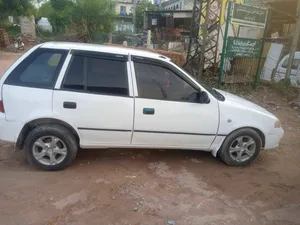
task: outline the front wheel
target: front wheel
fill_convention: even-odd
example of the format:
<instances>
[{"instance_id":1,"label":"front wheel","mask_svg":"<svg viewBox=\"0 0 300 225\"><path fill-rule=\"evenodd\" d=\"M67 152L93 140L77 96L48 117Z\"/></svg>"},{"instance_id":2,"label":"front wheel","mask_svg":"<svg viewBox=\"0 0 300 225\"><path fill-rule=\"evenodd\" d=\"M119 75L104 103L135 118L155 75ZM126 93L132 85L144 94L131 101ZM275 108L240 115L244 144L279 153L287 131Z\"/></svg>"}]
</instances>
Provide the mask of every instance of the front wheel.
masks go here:
<instances>
[{"instance_id":1,"label":"front wheel","mask_svg":"<svg viewBox=\"0 0 300 225\"><path fill-rule=\"evenodd\" d=\"M254 130L249 128L245 128L233 132L226 138L220 150L219 151L219 155L224 162L228 165L233 166L244 166L248 165L254 161L257 157L262 147L262 141L260 135Z\"/></svg>"},{"instance_id":2,"label":"front wheel","mask_svg":"<svg viewBox=\"0 0 300 225\"><path fill-rule=\"evenodd\" d=\"M70 131L63 127L58 125L52 125L48 124L46 125L42 125L35 128L30 132L25 141L25 145L26 157L30 164L44 170L58 170L63 169L69 165L74 159L77 153L78 145L74 136Z\"/></svg>"}]
</instances>

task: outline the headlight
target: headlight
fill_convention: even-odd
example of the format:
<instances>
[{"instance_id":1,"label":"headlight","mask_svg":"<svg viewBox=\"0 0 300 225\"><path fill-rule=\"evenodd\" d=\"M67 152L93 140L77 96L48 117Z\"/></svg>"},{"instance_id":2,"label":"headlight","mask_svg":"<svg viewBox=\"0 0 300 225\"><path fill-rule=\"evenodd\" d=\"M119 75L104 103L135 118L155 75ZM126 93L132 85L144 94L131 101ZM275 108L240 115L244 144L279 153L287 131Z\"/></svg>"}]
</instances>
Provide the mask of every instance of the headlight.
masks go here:
<instances>
[{"instance_id":1,"label":"headlight","mask_svg":"<svg viewBox=\"0 0 300 225\"><path fill-rule=\"evenodd\" d=\"M274 124L275 128L281 128L281 126L282 126L280 121L278 120L276 120L275 125Z\"/></svg>"}]
</instances>

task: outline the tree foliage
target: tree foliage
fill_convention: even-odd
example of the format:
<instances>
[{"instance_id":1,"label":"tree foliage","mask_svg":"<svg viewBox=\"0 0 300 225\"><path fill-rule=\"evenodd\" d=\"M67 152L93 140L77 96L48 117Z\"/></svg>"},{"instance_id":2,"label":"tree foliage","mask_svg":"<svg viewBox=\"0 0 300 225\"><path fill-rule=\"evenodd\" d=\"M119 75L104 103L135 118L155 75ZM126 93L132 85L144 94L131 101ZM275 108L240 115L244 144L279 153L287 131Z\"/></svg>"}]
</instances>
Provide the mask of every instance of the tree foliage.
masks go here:
<instances>
[{"instance_id":1,"label":"tree foliage","mask_svg":"<svg viewBox=\"0 0 300 225\"><path fill-rule=\"evenodd\" d=\"M35 8L32 3L32 0L0 0L0 22L2 22L9 16L16 16L14 17L21 16L26 16L33 15L35 12Z\"/></svg>"},{"instance_id":2,"label":"tree foliage","mask_svg":"<svg viewBox=\"0 0 300 225\"><path fill-rule=\"evenodd\" d=\"M70 16L72 15L74 6L75 5L72 1L68 0L50 0L51 8L52 6L51 14L49 15L49 19L51 23L53 26L55 32L63 32L65 29L70 23Z\"/></svg>"},{"instance_id":3,"label":"tree foliage","mask_svg":"<svg viewBox=\"0 0 300 225\"><path fill-rule=\"evenodd\" d=\"M36 14L36 16L38 19L42 17L46 17L46 18L50 19L50 18L53 13L53 11L54 11L50 1L43 3L38 10Z\"/></svg>"},{"instance_id":4,"label":"tree foliage","mask_svg":"<svg viewBox=\"0 0 300 225\"><path fill-rule=\"evenodd\" d=\"M110 32L112 28L112 20L115 15L114 5L111 0L77 0L75 4L70 0L51 0L43 4L38 11L37 15L40 17L48 17L49 20L53 27L55 32L62 32L66 27L71 26L81 35L85 36L85 39L93 39L98 32L106 33Z\"/></svg>"},{"instance_id":5,"label":"tree foliage","mask_svg":"<svg viewBox=\"0 0 300 225\"><path fill-rule=\"evenodd\" d=\"M149 0L142 0L137 4L136 9L136 23L135 25L138 30L143 28L143 23L144 19L143 14L144 11L153 11L157 10L156 6L152 4Z\"/></svg>"},{"instance_id":6,"label":"tree foliage","mask_svg":"<svg viewBox=\"0 0 300 225\"><path fill-rule=\"evenodd\" d=\"M66 9L64 8L71 6L72 3L74 3L69 0L52 0L50 1L52 6L54 10L62 11Z\"/></svg>"},{"instance_id":7,"label":"tree foliage","mask_svg":"<svg viewBox=\"0 0 300 225\"><path fill-rule=\"evenodd\" d=\"M71 19L75 26L91 38L95 36L98 32L104 32L109 33L112 29L112 24L113 26L112 20L115 14L114 4L109 0L77 0L74 8L72 12Z\"/></svg>"},{"instance_id":8,"label":"tree foliage","mask_svg":"<svg viewBox=\"0 0 300 225\"><path fill-rule=\"evenodd\" d=\"M74 4L72 1L68 0L51 0L46 2L45 2L41 5L36 14L36 16L38 19L42 17L44 17L48 18L53 28L55 33L63 32L65 29L70 23L70 16L72 13L72 9L73 11Z\"/></svg>"}]
</instances>

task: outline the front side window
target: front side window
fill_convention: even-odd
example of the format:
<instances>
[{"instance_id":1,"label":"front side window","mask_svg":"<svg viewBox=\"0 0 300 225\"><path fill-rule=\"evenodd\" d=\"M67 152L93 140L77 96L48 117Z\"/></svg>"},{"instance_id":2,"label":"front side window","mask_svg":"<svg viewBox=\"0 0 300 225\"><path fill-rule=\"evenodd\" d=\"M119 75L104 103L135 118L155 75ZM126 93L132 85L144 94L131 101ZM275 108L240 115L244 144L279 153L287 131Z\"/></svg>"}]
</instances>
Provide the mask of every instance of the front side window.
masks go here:
<instances>
[{"instance_id":1,"label":"front side window","mask_svg":"<svg viewBox=\"0 0 300 225\"><path fill-rule=\"evenodd\" d=\"M19 64L12 72L8 77L5 82L5 84L10 84L12 85L23 86L41 88L53 88L59 73L67 54L67 50L63 50L49 49L39 48L32 53Z\"/></svg>"},{"instance_id":2,"label":"front side window","mask_svg":"<svg viewBox=\"0 0 300 225\"><path fill-rule=\"evenodd\" d=\"M144 63L136 62L134 64L137 82L139 97L143 98L163 100L178 101L189 101L191 95L197 93L198 91L188 83L172 71L171 70L161 66Z\"/></svg>"},{"instance_id":3,"label":"front side window","mask_svg":"<svg viewBox=\"0 0 300 225\"><path fill-rule=\"evenodd\" d=\"M78 91L84 91L90 93L121 96L129 96L128 84L128 80L126 62L117 60L100 58L78 55L73 56L68 69L65 76L62 86L63 89Z\"/></svg>"}]
</instances>

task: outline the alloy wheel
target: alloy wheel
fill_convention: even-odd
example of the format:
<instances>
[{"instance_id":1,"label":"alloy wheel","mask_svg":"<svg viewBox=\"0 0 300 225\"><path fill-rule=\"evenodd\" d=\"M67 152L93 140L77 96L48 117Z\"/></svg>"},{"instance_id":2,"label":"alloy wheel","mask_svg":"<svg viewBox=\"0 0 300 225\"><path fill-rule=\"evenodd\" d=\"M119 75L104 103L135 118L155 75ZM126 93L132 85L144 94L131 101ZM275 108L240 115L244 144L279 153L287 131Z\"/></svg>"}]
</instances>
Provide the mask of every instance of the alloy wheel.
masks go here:
<instances>
[{"instance_id":1,"label":"alloy wheel","mask_svg":"<svg viewBox=\"0 0 300 225\"><path fill-rule=\"evenodd\" d=\"M242 136L238 137L231 143L229 151L229 154L232 159L238 162L243 162L248 160L255 154L256 148L256 143L252 137L248 136Z\"/></svg>"},{"instance_id":2,"label":"alloy wheel","mask_svg":"<svg viewBox=\"0 0 300 225\"><path fill-rule=\"evenodd\" d=\"M35 141L32 148L33 155L36 160L40 163L44 165L55 165L60 163L66 158L67 154L67 148L65 143L60 139L54 136L43 136Z\"/></svg>"}]
</instances>

